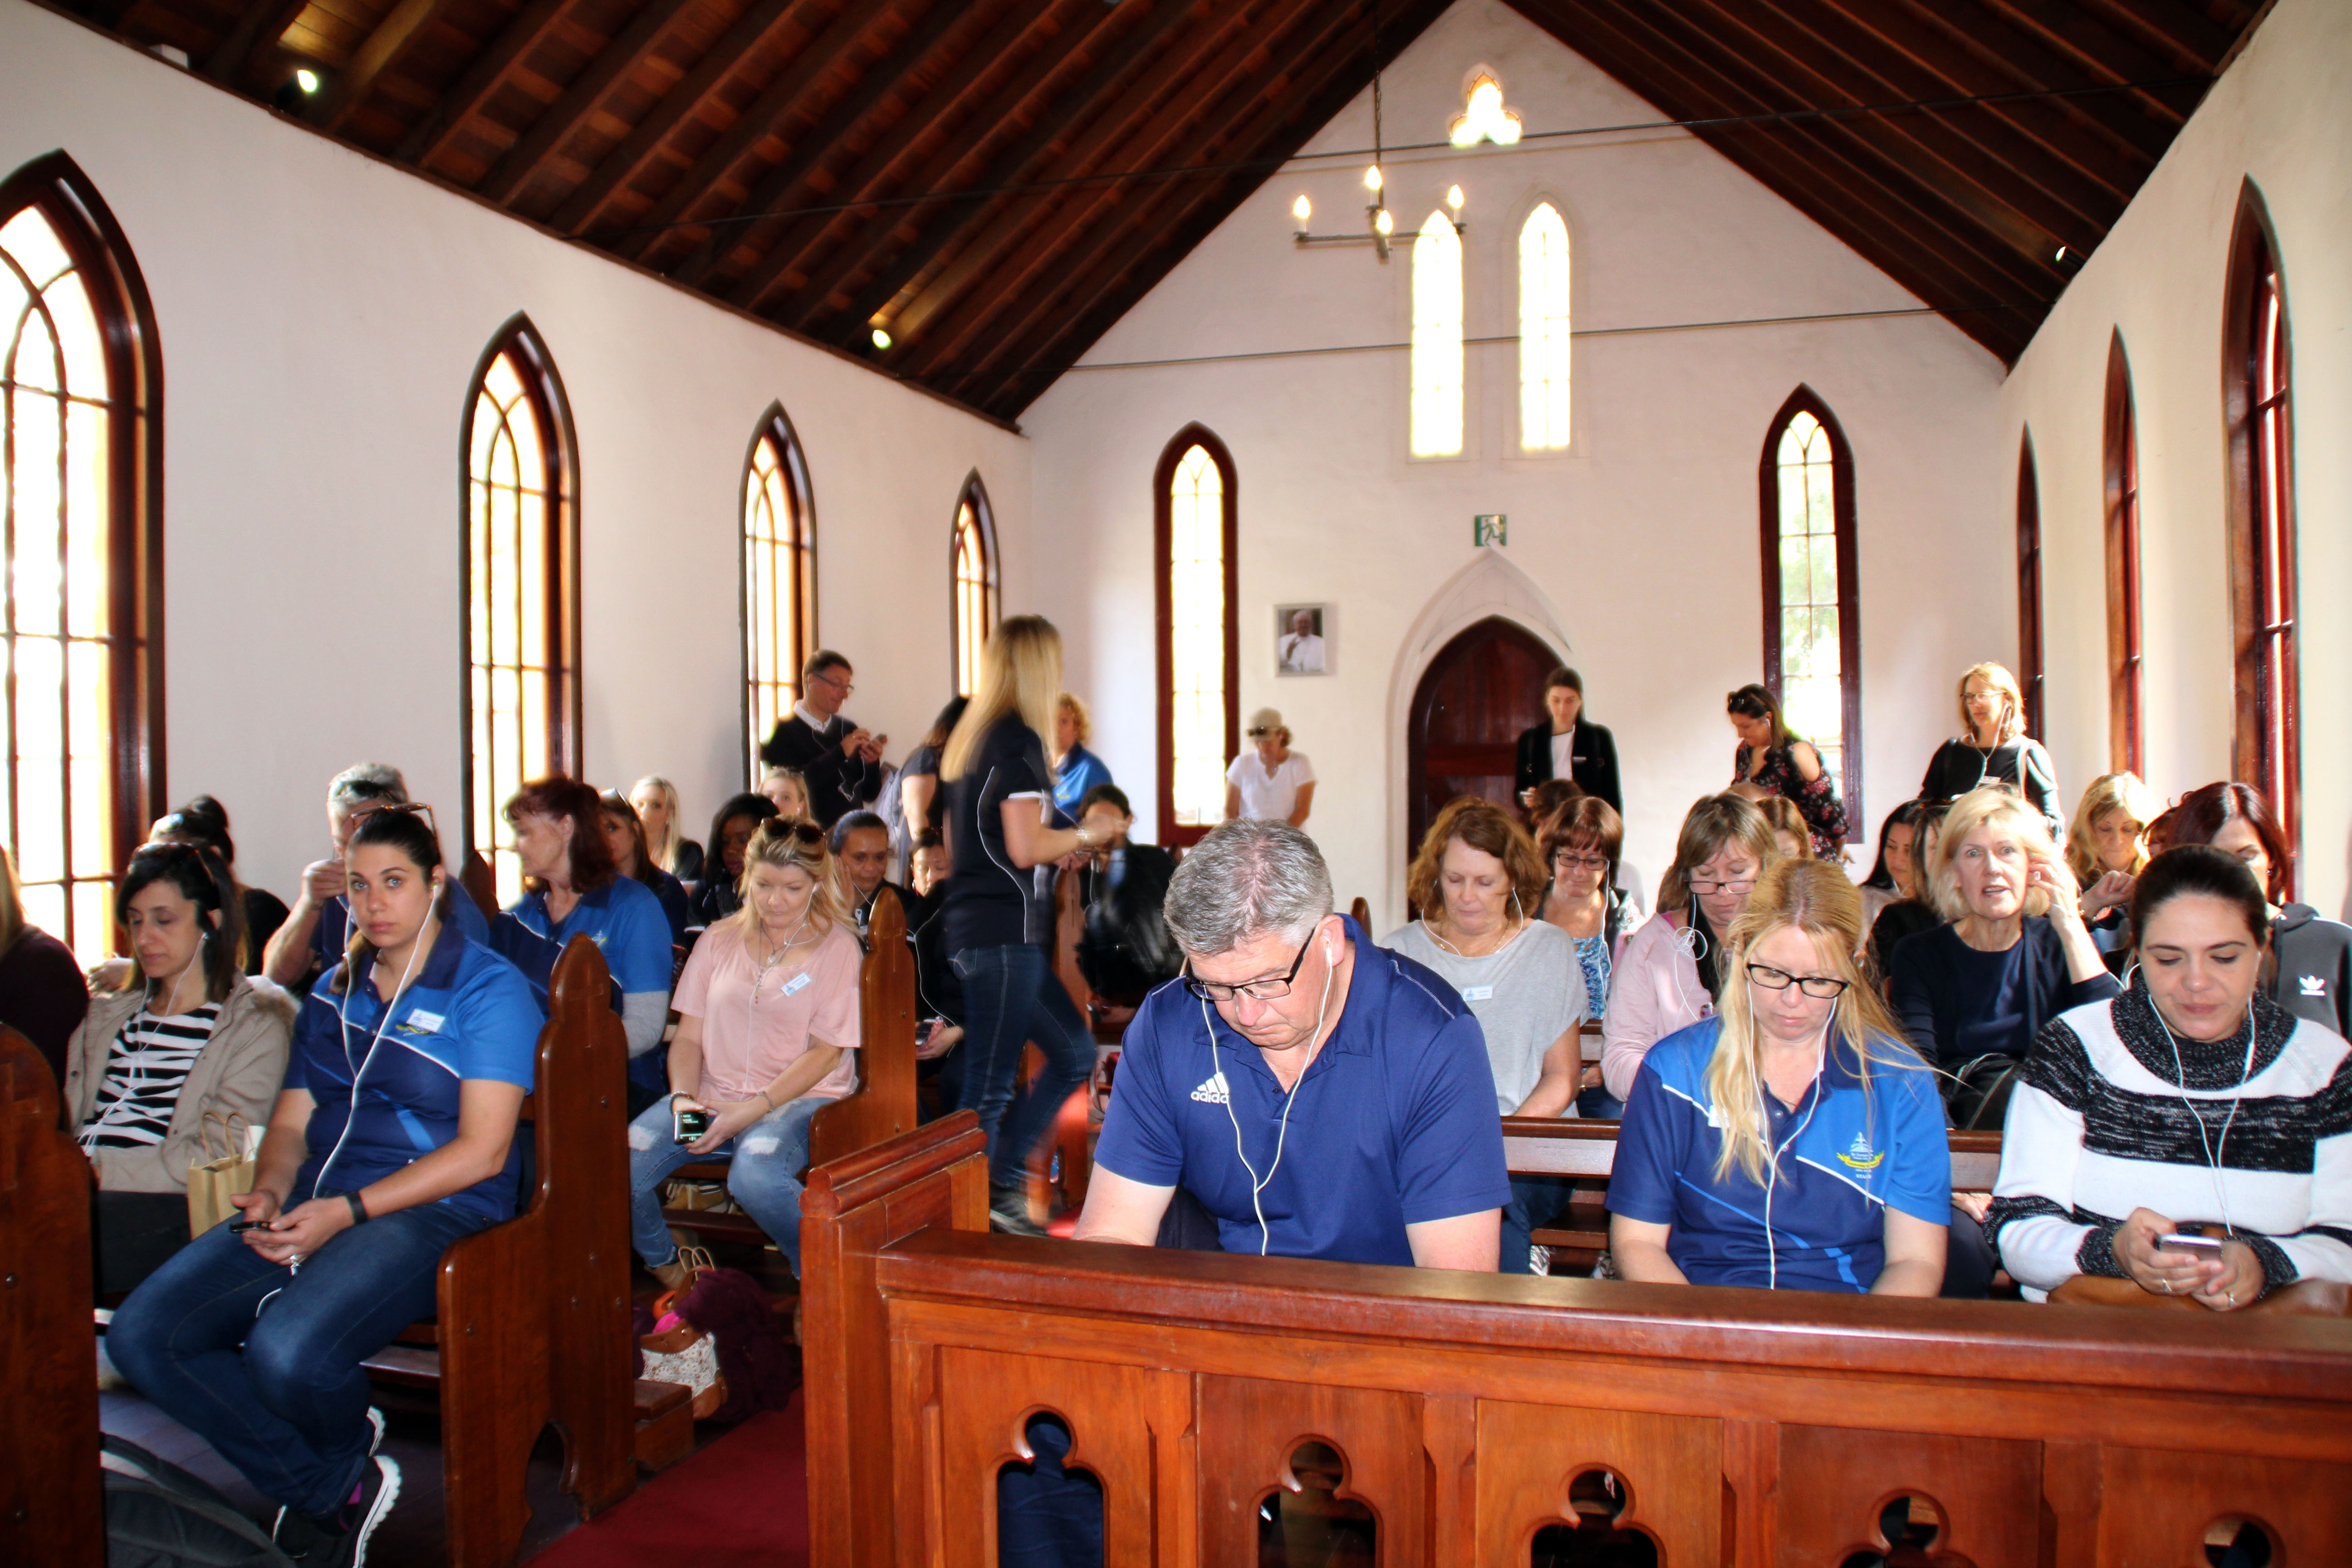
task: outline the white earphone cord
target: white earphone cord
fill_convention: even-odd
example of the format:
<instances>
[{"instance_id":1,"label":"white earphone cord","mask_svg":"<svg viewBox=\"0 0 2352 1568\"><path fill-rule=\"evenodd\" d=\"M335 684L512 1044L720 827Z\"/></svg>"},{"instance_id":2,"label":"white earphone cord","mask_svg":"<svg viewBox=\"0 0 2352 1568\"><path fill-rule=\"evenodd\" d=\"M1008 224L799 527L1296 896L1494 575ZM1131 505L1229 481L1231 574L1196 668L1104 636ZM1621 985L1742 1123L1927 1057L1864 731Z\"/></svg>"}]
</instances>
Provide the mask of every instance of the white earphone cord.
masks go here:
<instances>
[{"instance_id":1,"label":"white earphone cord","mask_svg":"<svg viewBox=\"0 0 2352 1568\"><path fill-rule=\"evenodd\" d=\"M2196 1121L2202 1148L2209 1165L2224 1233L2235 1235L2222 1175L2228 1136L2242 1103L2243 1090L2250 1080L2257 1040L2252 1005L2250 997L2247 1009L2248 1043L2241 1080L2222 1128L2217 1148L2201 1111L2186 1091L2186 1069L2178 1041L2151 994L2150 1005L2167 1036L2176 1061L2177 1091Z\"/></svg>"},{"instance_id":2,"label":"white earphone cord","mask_svg":"<svg viewBox=\"0 0 2352 1568\"><path fill-rule=\"evenodd\" d=\"M1305 1075L1305 1068L1286 1094L1275 1156L1265 1177L1259 1178L1244 1150L1238 1118L1232 1106L1232 1089L1223 1073L1213 1016L1206 999L1200 1000L1211 1047L1214 1080L1223 1089L1228 1116L1234 1134L1237 1155L1251 1179L1253 1207L1261 1233L1261 1257L1266 1256L1270 1238L1259 1196L1278 1171L1286 1142L1288 1115ZM1327 974L1311 1040L1321 1035L1336 964L1327 946Z\"/></svg>"}]
</instances>

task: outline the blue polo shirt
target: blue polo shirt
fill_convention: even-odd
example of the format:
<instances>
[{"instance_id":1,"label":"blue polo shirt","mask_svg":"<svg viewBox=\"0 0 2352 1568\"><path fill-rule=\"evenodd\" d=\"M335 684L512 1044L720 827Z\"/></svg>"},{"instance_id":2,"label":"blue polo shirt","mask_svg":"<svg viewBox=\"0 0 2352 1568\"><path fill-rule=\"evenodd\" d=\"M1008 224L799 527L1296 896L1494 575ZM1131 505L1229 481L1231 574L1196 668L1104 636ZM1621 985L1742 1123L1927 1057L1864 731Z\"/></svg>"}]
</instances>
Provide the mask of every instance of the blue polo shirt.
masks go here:
<instances>
[{"instance_id":1,"label":"blue polo shirt","mask_svg":"<svg viewBox=\"0 0 2352 1568\"><path fill-rule=\"evenodd\" d=\"M1631 1219L1671 1226L1667 1254L1694 1284L1766 1287L1776 1270L1780 1288L1864 1293L1884 1267L1884 1212L1886 1206L1938 1226L1948 1223L1951 1203L1948 1146L1942 1103L1932 1075L1907 1044L1884 1037L1865 1085L1848 1050L1833 1048L1822 1071L1793 1110L1766 1091L1769 1142L1785 1150L1771 1194L1768 1241L1765 1187L1734 1167L1721 1181L1713 1173L1722 1142L1704 1079L1721 1029L1720 1017L1710 1017L1670 1036L1647 1052L1625 1110L1608 1190L1607 1208Z\"/></svg>"},{"instance_id":2,"label":"blue polo shirt","mask_svg":"<svg viewBox=\"0 0 2352 1568\"><path fill-rule=\"evenodd\" d=\"M363 978L348 997L335 994L341 965L329 972L303 1002L289 1055L284 1088L309 1091L316 1103L306 1131L309 1154L298 1182L333 1193L354 1192L451 1142L458 1129L461 1081L483 1079L531 1089L542 1017L516 967L451 926L443 926L417 976L392 1006L390 1021L372 980ZM523 1151L518 1136L503 1173L438 1201L490 1221L508 1219L516 1212Z\"/></svg>"},{"instance_id":3,"label":"blue polo shirt","mask_svg":"<svg viewBox=\"0 0 2352 1568\"><path fill-rule=\"evenodd\" d=\"M1511 1200L1491 1074L1480 1028L1453 989L1425 967L1375 945L1351 920L1345 922L1356 968L1339 1025L1297 1082L1284 1131L1285 1092L1255 1047L1225 1026L1212 1007L1172 981L1151 992L1125 1033L1122 1060L1095 1157L1098 1165L1152 1187L1185 1186L1216 1216L1225 1250L1412 1267L1405 1226L1503 1207ZM1256 1200L1265 1217L1262 1234L1244 1159L1265 1184Z\"/></svg>"},{"instance_id":4,"label":"blue polo shirt","mask_svg":"<svg viewBox=\"0 0 2352 1568\"><path fill-rule=\"evenodd\" d=\"M310 945L321 973L341 962L347 950L350 932L348 899L339 894L321 907ZM452 878L447 900L448 915L461 933L476 943L488 942L488 922L478 905Z\"/></svg>"},{"instance_id":5,"label":"blue polo shirt","mask_svg":"<svg viewBox=\"0 0 2352 1568\"><path fill-rule=\"evenodd\" d=\"M552 971L572 937L586 934L597 944L612 977L612 1005L618 1014L624 994L668 994L672 971L671 926L658 897L643 884L628 878L617 879L581 897L563 921L551 920L544 891L528 891L491 923L488 945L520 969L544 1016ZM657 1047L630 1060L630 1079L660 1089L667 1087L665 1052Z\"/></svg>"}]
</instances>

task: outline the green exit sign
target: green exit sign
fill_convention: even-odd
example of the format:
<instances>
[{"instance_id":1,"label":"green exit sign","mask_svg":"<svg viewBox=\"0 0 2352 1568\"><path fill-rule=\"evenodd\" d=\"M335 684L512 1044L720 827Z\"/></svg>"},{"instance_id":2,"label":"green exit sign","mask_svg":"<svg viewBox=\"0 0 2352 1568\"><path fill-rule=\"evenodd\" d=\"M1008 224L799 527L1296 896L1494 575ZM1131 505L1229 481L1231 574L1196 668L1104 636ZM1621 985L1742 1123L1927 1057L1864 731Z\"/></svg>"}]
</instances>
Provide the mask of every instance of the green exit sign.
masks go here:
<instances>
[{"instance_id":1,"label":"green exit sign","mask_svg":"<svg viewBox=\"0 0 2352 1568\"><path fill-rule=\"evenodd\" d=\"M1506 546L1507 542L1507 517L1503 514L1482 514L1474 516L1474 546Z\"/></svg>"}]
</instances>

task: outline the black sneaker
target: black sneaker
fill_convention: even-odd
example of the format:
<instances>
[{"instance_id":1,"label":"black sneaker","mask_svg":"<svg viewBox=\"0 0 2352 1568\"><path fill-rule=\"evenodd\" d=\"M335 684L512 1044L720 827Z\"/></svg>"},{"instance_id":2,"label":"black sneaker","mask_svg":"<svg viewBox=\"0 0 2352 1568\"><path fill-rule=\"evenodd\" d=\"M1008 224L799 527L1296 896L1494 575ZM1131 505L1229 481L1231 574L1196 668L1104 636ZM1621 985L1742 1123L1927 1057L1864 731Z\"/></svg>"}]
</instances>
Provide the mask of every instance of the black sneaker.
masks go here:
<instances>
[{"instance_id":1,"label":"black sneaker","mask_svg":"<svg viewBox=\"0 0 2352 1568\"><path fill-rule=\"evenodd\" d=\"M992 1230L1003 1234L1035 1237L1046 1237L1049 1233L1035 1223L1032 1216L1025 1189L1018 1186L992 1186L990 1221Z\"/></svg>"},{"instance_id":2,"label":"black sneaker","mask_svg":"<svg viewBox=\"0 0 2352 1568\"><path fill-rule=\"evenodd\" d=\"M272 1541L279 1551L297 1563L302 1562L320 1542L339 1541L340 1537L290 1508L280 1507L272 1524ZM367 1452L372 1458L378 1451L386 1431L386 1421L380 1408L370 1406L365 1414L372 1432Z\"/></svg>"},{"instance_id":3,"label":"black sneaker","mask_svg":"<svg viewBox=\"0 0 2352 1568\"><path fill-rule=\"evenodd\" d=\"M401 1488L401 1470L391 1457L374 1456L363 1472L357 1500L343 1505L336 1522L341 1527L331 1552L314 1553L312 1560L325 1568L363 1568L369 1540L396 1502Z\"/></svg>"}]
</instances>

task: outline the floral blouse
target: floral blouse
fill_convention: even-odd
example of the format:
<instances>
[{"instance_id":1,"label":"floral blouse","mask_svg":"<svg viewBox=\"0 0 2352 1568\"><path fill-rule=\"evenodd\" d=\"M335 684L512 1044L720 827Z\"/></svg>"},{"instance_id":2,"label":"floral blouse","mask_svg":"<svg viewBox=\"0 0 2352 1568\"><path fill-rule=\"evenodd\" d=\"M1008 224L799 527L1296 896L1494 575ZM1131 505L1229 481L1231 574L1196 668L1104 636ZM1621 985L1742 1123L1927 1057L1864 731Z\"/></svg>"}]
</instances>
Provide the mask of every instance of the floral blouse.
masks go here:
<instances>
[{"instance_id":1,"label":"floral blouse","mask_svg":"<svg viewBox=\"0 0 2352 1568\"><path fill-rule=\"evenodd\" d=\"M1790 747L1769 750L1750 774L1750 749L1744 742L1736 748L1734 782L1749 781L1793 802L1809 826L1815 855L1833 860L1843 853L1848 825L1845 810L1838 795L1833 776L1825 764L1819 777L1808 783L1794 766Z\"/></svg>"}]
</instances>

